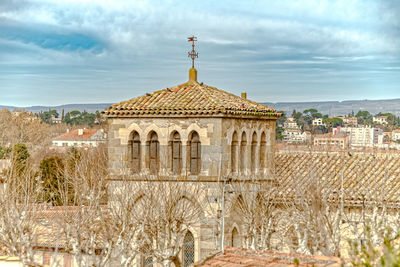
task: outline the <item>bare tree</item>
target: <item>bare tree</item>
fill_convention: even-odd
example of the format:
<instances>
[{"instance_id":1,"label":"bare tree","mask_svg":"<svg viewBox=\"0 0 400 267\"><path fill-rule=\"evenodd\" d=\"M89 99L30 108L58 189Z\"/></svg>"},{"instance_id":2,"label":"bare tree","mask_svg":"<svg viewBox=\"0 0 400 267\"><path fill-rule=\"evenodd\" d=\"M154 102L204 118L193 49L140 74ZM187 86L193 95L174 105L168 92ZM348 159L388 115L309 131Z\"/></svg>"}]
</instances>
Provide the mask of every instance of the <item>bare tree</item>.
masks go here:
<instances>
[{"instance_id":1,"label":"bare tree","mask_svg":"<svg viewBox=\"0 0 400 267\"><path fill-rule=\"evenodd\" d=\"M20 259L23 264L34 266L39 264L35 262L35 254L34 247L40 239L40 233L39 228L35 221L35 213L43 208L35 203L39 194L35 187L35 181L34 172L29 164L24 169L16 172L13 166L7 173L6 182L2 186L0 197L0 249L5 255L16 256Z\"/></svg>"},{"instance_id":2,"label":"bare tree","mask_svg":"<svg viewBox=\"0 0 400 267\"><path fill-rule=\"evenodd\" d=\"M279 218L279 213L275 199L275 190L274 185L267 181L258 182L240 181L233 181L228 191L235 193L236 198L233 199L231 216L233 220L238 220L238 223L241 225L243 241L243 245L247 248L258 250L271 250L271 239L277 225Z\"/></svg>"},{"instance_id":3,"label":"bare tree","mask_svg":"<svg viewBox=\"0 0 400 267\"><path fill-rule=\"evenodd\" d=\"M196 198L205 195L199 183L175 182L168 182L161 179L158 181L153 181L141 182L138 186L143 194L139 196L136 204L137 216L136 220L143 228L142 234L143 239L147 241L147 246L142 250L146 255L154 257L159 262L168 266L172 262L177 267L182 265L179 255L182 251L184 238L187 231L196 226L199 222L202 212L202 207Z\"/></svg>"}]
</instances>

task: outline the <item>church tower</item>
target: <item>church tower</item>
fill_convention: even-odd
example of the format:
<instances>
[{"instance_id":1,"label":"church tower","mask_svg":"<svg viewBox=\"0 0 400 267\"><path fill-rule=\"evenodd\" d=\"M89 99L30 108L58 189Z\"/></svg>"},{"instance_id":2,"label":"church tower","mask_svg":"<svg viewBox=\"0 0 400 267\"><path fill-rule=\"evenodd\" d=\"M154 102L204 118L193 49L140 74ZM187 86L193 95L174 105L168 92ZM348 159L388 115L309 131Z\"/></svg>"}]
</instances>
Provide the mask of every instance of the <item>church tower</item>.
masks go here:
<instances>
[{"instance_id":1,"label":"church tower","mask_svg":"<svg viewBox=\"0 0 400 267\"><path fill-rule=\"evenodd\" d=\"M108 148L110 179L117 181L123 179L139 180L143 178L174 181L206 182L210 185L214 183L218 184L223 179L239 179L263 181L274 179L274 154L276 121L281 115L272 108L247 99L246 94L240 97L198 81L194 61L199 56L194 47L195 37L189 37L193 49L187 54L192 60L188 81L182 84L155 91L129 100L114 104L102 113L107 117L109 125ZM210 245L205 242L200 244L196 249L199 258L206 256L209 251Z\"/></svg>"}]
</instances>

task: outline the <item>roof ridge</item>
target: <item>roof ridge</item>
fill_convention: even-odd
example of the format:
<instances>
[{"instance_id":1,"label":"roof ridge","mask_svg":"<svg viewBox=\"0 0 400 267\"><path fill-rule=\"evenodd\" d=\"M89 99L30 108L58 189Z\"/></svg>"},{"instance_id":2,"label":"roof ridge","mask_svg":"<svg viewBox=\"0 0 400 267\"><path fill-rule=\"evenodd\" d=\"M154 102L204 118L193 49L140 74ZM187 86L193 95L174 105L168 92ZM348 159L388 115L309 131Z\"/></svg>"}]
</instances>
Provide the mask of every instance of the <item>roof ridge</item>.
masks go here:
<instances>
[{"instance_id":1,"label":"roof ridge","mask_svg":"<svg viewBox=\"0 0 400 267\"><path fill-rule=\"evenodd\" d=\"M276 119L281 116L272 108L264 105L235 95L215 87L194 81L190 81L185 83L168 88L159 90L118 103L114 104L101 113L111 117L116 117L120 116L125 117L147 115L200 115L204 116L213 115L219 115L223 114L229 116L243 115L268 117Z\"/></svg>"}]
</instances>

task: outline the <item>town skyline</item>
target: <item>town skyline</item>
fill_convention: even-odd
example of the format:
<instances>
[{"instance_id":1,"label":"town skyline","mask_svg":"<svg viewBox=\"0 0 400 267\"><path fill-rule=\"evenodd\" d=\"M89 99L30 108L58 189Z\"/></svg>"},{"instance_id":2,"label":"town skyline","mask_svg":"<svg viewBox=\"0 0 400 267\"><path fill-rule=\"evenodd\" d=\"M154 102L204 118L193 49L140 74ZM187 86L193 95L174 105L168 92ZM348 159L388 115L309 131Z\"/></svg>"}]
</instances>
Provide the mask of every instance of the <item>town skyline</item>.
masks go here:
<instances>
[{"instance_id":1,"label":"town skyline","mask_svg":"<svg viewBox=\"0 0 400 267\"><path fill-rule=\"evenodd\" d=\"M133 98L151 91L176 85L186 81L191 62L187 55L190 45L185 38L194 34L198 37L197 49L200 55L196 65L200 82L238 94L245 92L258 102L288 102L331 101L399 98L400 86L400 38L398 34L400 5L394 1L321 1L265 3L253 2L213 2L191 3L131 1L127 3L85 2L66 0L53 2L42 0L25 0L23 6L11 0L0 3L0 53L1 59L0 82L2 89L1 105L21 106L42 105L57 105L69 103L111 103Z\"/></svg>"}]
</instances>

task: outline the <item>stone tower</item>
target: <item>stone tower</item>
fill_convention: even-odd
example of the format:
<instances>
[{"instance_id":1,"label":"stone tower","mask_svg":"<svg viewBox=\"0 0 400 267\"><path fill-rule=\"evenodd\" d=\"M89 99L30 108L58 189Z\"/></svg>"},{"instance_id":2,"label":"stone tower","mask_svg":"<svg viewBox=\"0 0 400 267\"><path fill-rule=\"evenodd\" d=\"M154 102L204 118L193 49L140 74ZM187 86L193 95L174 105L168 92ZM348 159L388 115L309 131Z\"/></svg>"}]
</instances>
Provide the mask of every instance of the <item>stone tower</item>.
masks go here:
<instances>
[{"instance_id":1,"label":"stone tower","mask_svg":"<svg viewBox=\"0 0 400 267\"><path fill-rule=\"evenodd\" d=\"M260 179L268 179L273 173L276 119L281 116L274 109L247 99L229 93L198 82L196 69L192 68L189 73L189 81L183 84L157 91L113 105L103 112L108 119L110 128L108 138L109 165L112 178L118 179L122 175L134 177L142 174L167 176L173 179L179 177L186 177L192 180L216 180L222 176L242 178L250 177Z\"/></svg>"}]
</instances>

